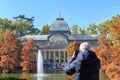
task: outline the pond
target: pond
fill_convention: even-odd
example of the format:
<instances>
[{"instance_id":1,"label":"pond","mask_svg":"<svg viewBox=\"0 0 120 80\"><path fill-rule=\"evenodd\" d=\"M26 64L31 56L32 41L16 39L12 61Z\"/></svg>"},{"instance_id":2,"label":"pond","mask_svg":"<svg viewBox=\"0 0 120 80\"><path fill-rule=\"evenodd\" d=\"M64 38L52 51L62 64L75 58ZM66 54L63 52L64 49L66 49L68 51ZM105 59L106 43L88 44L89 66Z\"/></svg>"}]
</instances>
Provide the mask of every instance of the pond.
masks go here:
<instances>
[{"instance_id":1,"label":"pond","mask_svg":"<svg viewBox=\"0 0 120 80\"><path fill-rule=\"evenodd\" d=\"M8 76L11 77L19 78L23 79L32 80L67 80L67 76L64 74L45 74L45 76L36 76L36 74L9 74L3 75L5 74L0 74L0 78L7 76L8 78Z\"/></svg>"},{"instance_id":2,"label":"pond","mask_svg":"<svg viewBox=\"0 0 120 80\"><path fill-rule=\"evenodd\" d=\"M21 74L0 74L0 78L9 77L13 77L22 79L31 80L67 80L67 75L63 73L47 73L41 76L38 75L38 76L35 74L23 73Z\"/></svg>"},{"instance_id":3,"label":"pond","mask_svg":"<svg viewBox=\"0 0 120 80\"><path fill-rule=\"evenodd\" d=\"M47 73L42 76L36 76L36 74L23 73L21 74L0 74L0 78L2 78L7 76L8 77L12 77L24 79L29 80L73 80L71 77L66 75L66 74L62 72L60 73ZM104 73L100 75L100 80L109 80L105 75L105 73Z\"/></svg>"}]
</instances>

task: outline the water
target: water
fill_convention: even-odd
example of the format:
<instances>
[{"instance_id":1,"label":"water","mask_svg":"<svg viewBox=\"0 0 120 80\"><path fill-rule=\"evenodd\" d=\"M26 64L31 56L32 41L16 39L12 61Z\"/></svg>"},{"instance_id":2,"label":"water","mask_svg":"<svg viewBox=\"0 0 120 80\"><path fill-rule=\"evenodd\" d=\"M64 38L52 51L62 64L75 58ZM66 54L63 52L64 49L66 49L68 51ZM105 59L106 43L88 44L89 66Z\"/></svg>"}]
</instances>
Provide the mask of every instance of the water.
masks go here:
<instances>
[{"instance_id":1,"label":"water","mask_svg":"<svg viewBox=\"0 0 120 80\"><path fill-rule=\"evenodd\" d=\"M43 71L43 59L42 55L41 50L38 50L37 61L37 74L35 75L37 78L37 80L43 80L43 77L46 76Z\"/></svg>"},{"instance_id":2,"label":"water","mask_svg":"<svg viewBox=\"0 0 120 80\"><path fill-rule=\"evenodd\" d=\"M12 77L24 79L29 80L75 80L70 78L72 77L66 75L64 72L60 72L58 73L44 73L48 76L34 76L35 74L26 73L18 74L0 74L0 78L2 78L6 76L8 77ZM103 74L99 76L101 77L100 80L111 80L107 78L104 72Z\"/></svg>"},{"instance_id":3,"label":"water","mask_svg":"<svg viewBox=\"0 0 120 80\"><path fill-rule=\"evenodd\" d=\"M19 74L9 74L3 75L5 74L0 74L0 78L2 78L6 76L8 77L12 77L24 79L29 80L67 80L67 75L61 72L62 73L46 73L47 76L35 76L36 74L25 73Z\"/></svg>"},{"instance_id":4,"label":"water","mask_svg":"<svg viewBox=\"0 0 120 80\"><path fill-rule=\"evenodd\" d=\"M42 55L41 50L38 50L38 51L37 64L37 75L43 75L43 59Z\"/></svg>"}]
</instances>

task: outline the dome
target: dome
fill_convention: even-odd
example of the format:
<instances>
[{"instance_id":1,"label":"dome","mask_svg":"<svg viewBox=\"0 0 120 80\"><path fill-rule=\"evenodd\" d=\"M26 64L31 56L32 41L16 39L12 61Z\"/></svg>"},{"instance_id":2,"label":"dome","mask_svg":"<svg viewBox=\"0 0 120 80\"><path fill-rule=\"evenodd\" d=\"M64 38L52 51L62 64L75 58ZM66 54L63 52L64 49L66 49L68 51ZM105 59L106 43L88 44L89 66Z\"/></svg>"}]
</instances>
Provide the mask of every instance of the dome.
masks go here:
<instances>
[{"instance_id":1,"label":"dome","mask_svg":"<svg viewBox=\"0 0 120 80\"><path fill-rule=\"evenodd\" d=\"M61 31L70 32L68 24L63 20L65 19L60 17L55 19L57 20L55 21L51 24L50 31L51 32L52 31L56 31L54 32L59 31Z\"/></svg>"}]
</instances>

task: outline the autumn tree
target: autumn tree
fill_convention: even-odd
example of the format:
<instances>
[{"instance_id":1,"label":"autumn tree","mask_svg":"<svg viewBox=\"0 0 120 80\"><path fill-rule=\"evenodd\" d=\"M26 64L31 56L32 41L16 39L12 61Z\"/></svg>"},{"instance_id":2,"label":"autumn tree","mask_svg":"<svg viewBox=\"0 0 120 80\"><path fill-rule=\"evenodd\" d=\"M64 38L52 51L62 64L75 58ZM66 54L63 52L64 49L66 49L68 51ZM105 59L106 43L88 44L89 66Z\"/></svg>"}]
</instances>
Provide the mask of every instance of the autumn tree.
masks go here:
<instances>
[{"instance_id":1,"label":"autumn tree","mask_svg":"<svg viewBox=\"0 0 120 80\"><path fill-rule=\"evenodd\" d=\"M21 69L25 72L27 72L34 71L36 67L35 65L36 57L35 53L36 53L37 48L34 43L34 40L32 38L28 39L27 41L25 41L22 43L23 45L21 56L22 61L20 65L21 65L23 69Z\"/></svg>"},{"instance_id":2,"label":"autumn tree","mask_svg":"<svg viewBox=\"0 0 120 80\"><path fill-rule=\"evenodd\" d=\"M76 41L75 41L71 43L70 43L67 49L68 55L68 57L71 57L76 49L77 50L79 51L79 47L80 43Z\"/></svg>"},{"instance_id":3,"label":"autumn tree","mask_svg":"<svg viewBox=\"0 0 120 80\"><path fill-rule=\"evenodd\" d=\"M102 70L103 70L105 71L107 76L112 80L120 80L120 16L117 16L119 17L113 19L111 25L109 26L109 30L103 29L102 34L99 39L99 41L101 44L102 45L94 49L94 50L97 54L101 61L102 66Z\"/></svg>"},{"instance_id":4,"label":"autumn tree","mask_svg":"<svg viewBox=\"0 0 120 80\"><path fill-rule=\"evenodd\" d=\"M18 52L17 53L18 49L18 40L16 36L17 35L14 35L12 31L8 30L4 33L3 33L1 42L0 43L0 67L2 68L2 72L5 73L15 71L16 67L18 66L17 62Z\"/></svg>"},{"instance_id":5,"label":"autumn tree","mask_svg":"<svg viewBox=\"0 0 120 80\"><path fill-rule=\"evenodd\" d=\"M79 52L79 47L80 43L76 41L72 41L74 42L70 43L67 49L69 59L71 57L72 57L73 54L75 50L78 50ZM68 76L68 80L74 80L74 75L70 76Z\"/></svg>"}]
</instances>

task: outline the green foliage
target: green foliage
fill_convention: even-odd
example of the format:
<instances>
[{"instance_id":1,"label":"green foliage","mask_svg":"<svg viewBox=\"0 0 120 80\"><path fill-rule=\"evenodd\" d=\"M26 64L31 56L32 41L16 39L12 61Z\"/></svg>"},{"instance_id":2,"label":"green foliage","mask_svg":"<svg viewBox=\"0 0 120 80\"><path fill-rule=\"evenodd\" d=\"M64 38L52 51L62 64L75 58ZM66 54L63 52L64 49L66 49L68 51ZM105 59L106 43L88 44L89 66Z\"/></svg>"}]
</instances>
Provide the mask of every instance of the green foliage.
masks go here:
<instances>
[{"instance_id":1,"label":"green foliage","mask_svg":"<svg viewBox=\"0 0 120 80\"><path fill-rule=\"evenodd\" d=\"M47 24L43 26L40 34L42 35L46 35L49 34L50 27L51 26Z\"/></svg>"},{"instance_id":2,"label":"green foliage","mask_svg":"<svg viewBox=\"0 0 120 80\"><path fill-rule=\"evenodd\" d=\"M100 74L100 80L110 80L107 76L105 72L103 70Z\"/></svg>"},{"instance_id":3,"label":"green foliage","mask_svg":"<svg viewBox=\"0 0 120 80\"><path fill-rule=\"evenodd\" d=\"M6 77L4 78L0 78L0 80L25 80L27 79L22 79L11 77Z\"/></svg>"},{"instance_id":4,"label":"green foliage","mask_svg":"<svg viewBox=\"0 0 120 80\"><path fill-rule=\"evenodd\" d=\"M79 33L82 34L86 34L86 30L81 28L79 28Z\"/></svg>"},{"instance_id":5,"label":"green foliage","mask_svg":"<svg viewBox=\"0 0 120 80\"><path fill-rule=\"evenodd\" d=\"M106 20L106 21L99 24L98 27L98 33L101 34L102 29L107 29L105 30L109 31L109 26L111 25L112 21L113 20Z\"/></svg>"},{"instance_id":6,"label":"green foliage","mask_svg":"<svg viewBox=\"0 0 120 80\"><path fill-rule=\"evenodd\" d=\"M78 27L79 29L78 25L73 25L71 28L71 33L74 34L78 34Z\"/></svg>"},{"instance_id":7,"label":"green foliage","mask_svg":"<svg viewBox=\"0 0 120 80\"><path fill-rule=\"evenodd\" d=\"M2 29L4 31L9 30L7 29L12 30L14 29L13 22L13 21L6 18L2 18L4 19L0 18L0 29Z\"/></svg>"},{"instance_id":8,"label":"green foliage","mask_svg":"<svg viewBox=\"0 0 120 80\"><path fill-rule=\"evenodd\" d=\"M102 29L107 29L105 30L109 31L109 27L111 24L111 20L106 20L106 21L101 23L97 25L95 23L91 24L88 25L90 26L88 26L86 31L88 35L89 34L101 35L101 34Z\"/></svg>"},{"instance_id":9,"label":"green foliage","mask_svg":"<svg viewBox=\"0 0 120 80\"><path fill-rule=\"evenodd\" d=\"M36 28L34 28L33 23L29 22L24 22L26 21L18 20L20 21L16 21L14 24L15 30L13 31L17 34L16 35L20 37L20 36L29 35L35 34L39 34L40 30L39 30Z\"/></svg>"},{"instance_id":10,"label":"green foliage","mask_svg":"<svg viewBox=\"0 0 120 80\"><path fill-rule=\"evenodd\" d=\"M41 31L37 28L35 28L32 21L25 21L21 19L22 20L15 20L17 21L10 20L6 18L2 18L4 19L0 18L0 33L3 32L7 31L8 30L14 31L15 34L19 37L29 34L31 35L34 34L39 34L40 32Z\"/></svg>"},{"instance_id":11,"label":"green foliage","mask_svg":"<svg viewBox=\"0 0 120 80\"><path fill-rule=\"evenodd\" d=\"M94 23L89 25L88 24L87 33L90 34L98 34L98 28L97 30L98 26Z\"/></svg>"}]
</instances>

